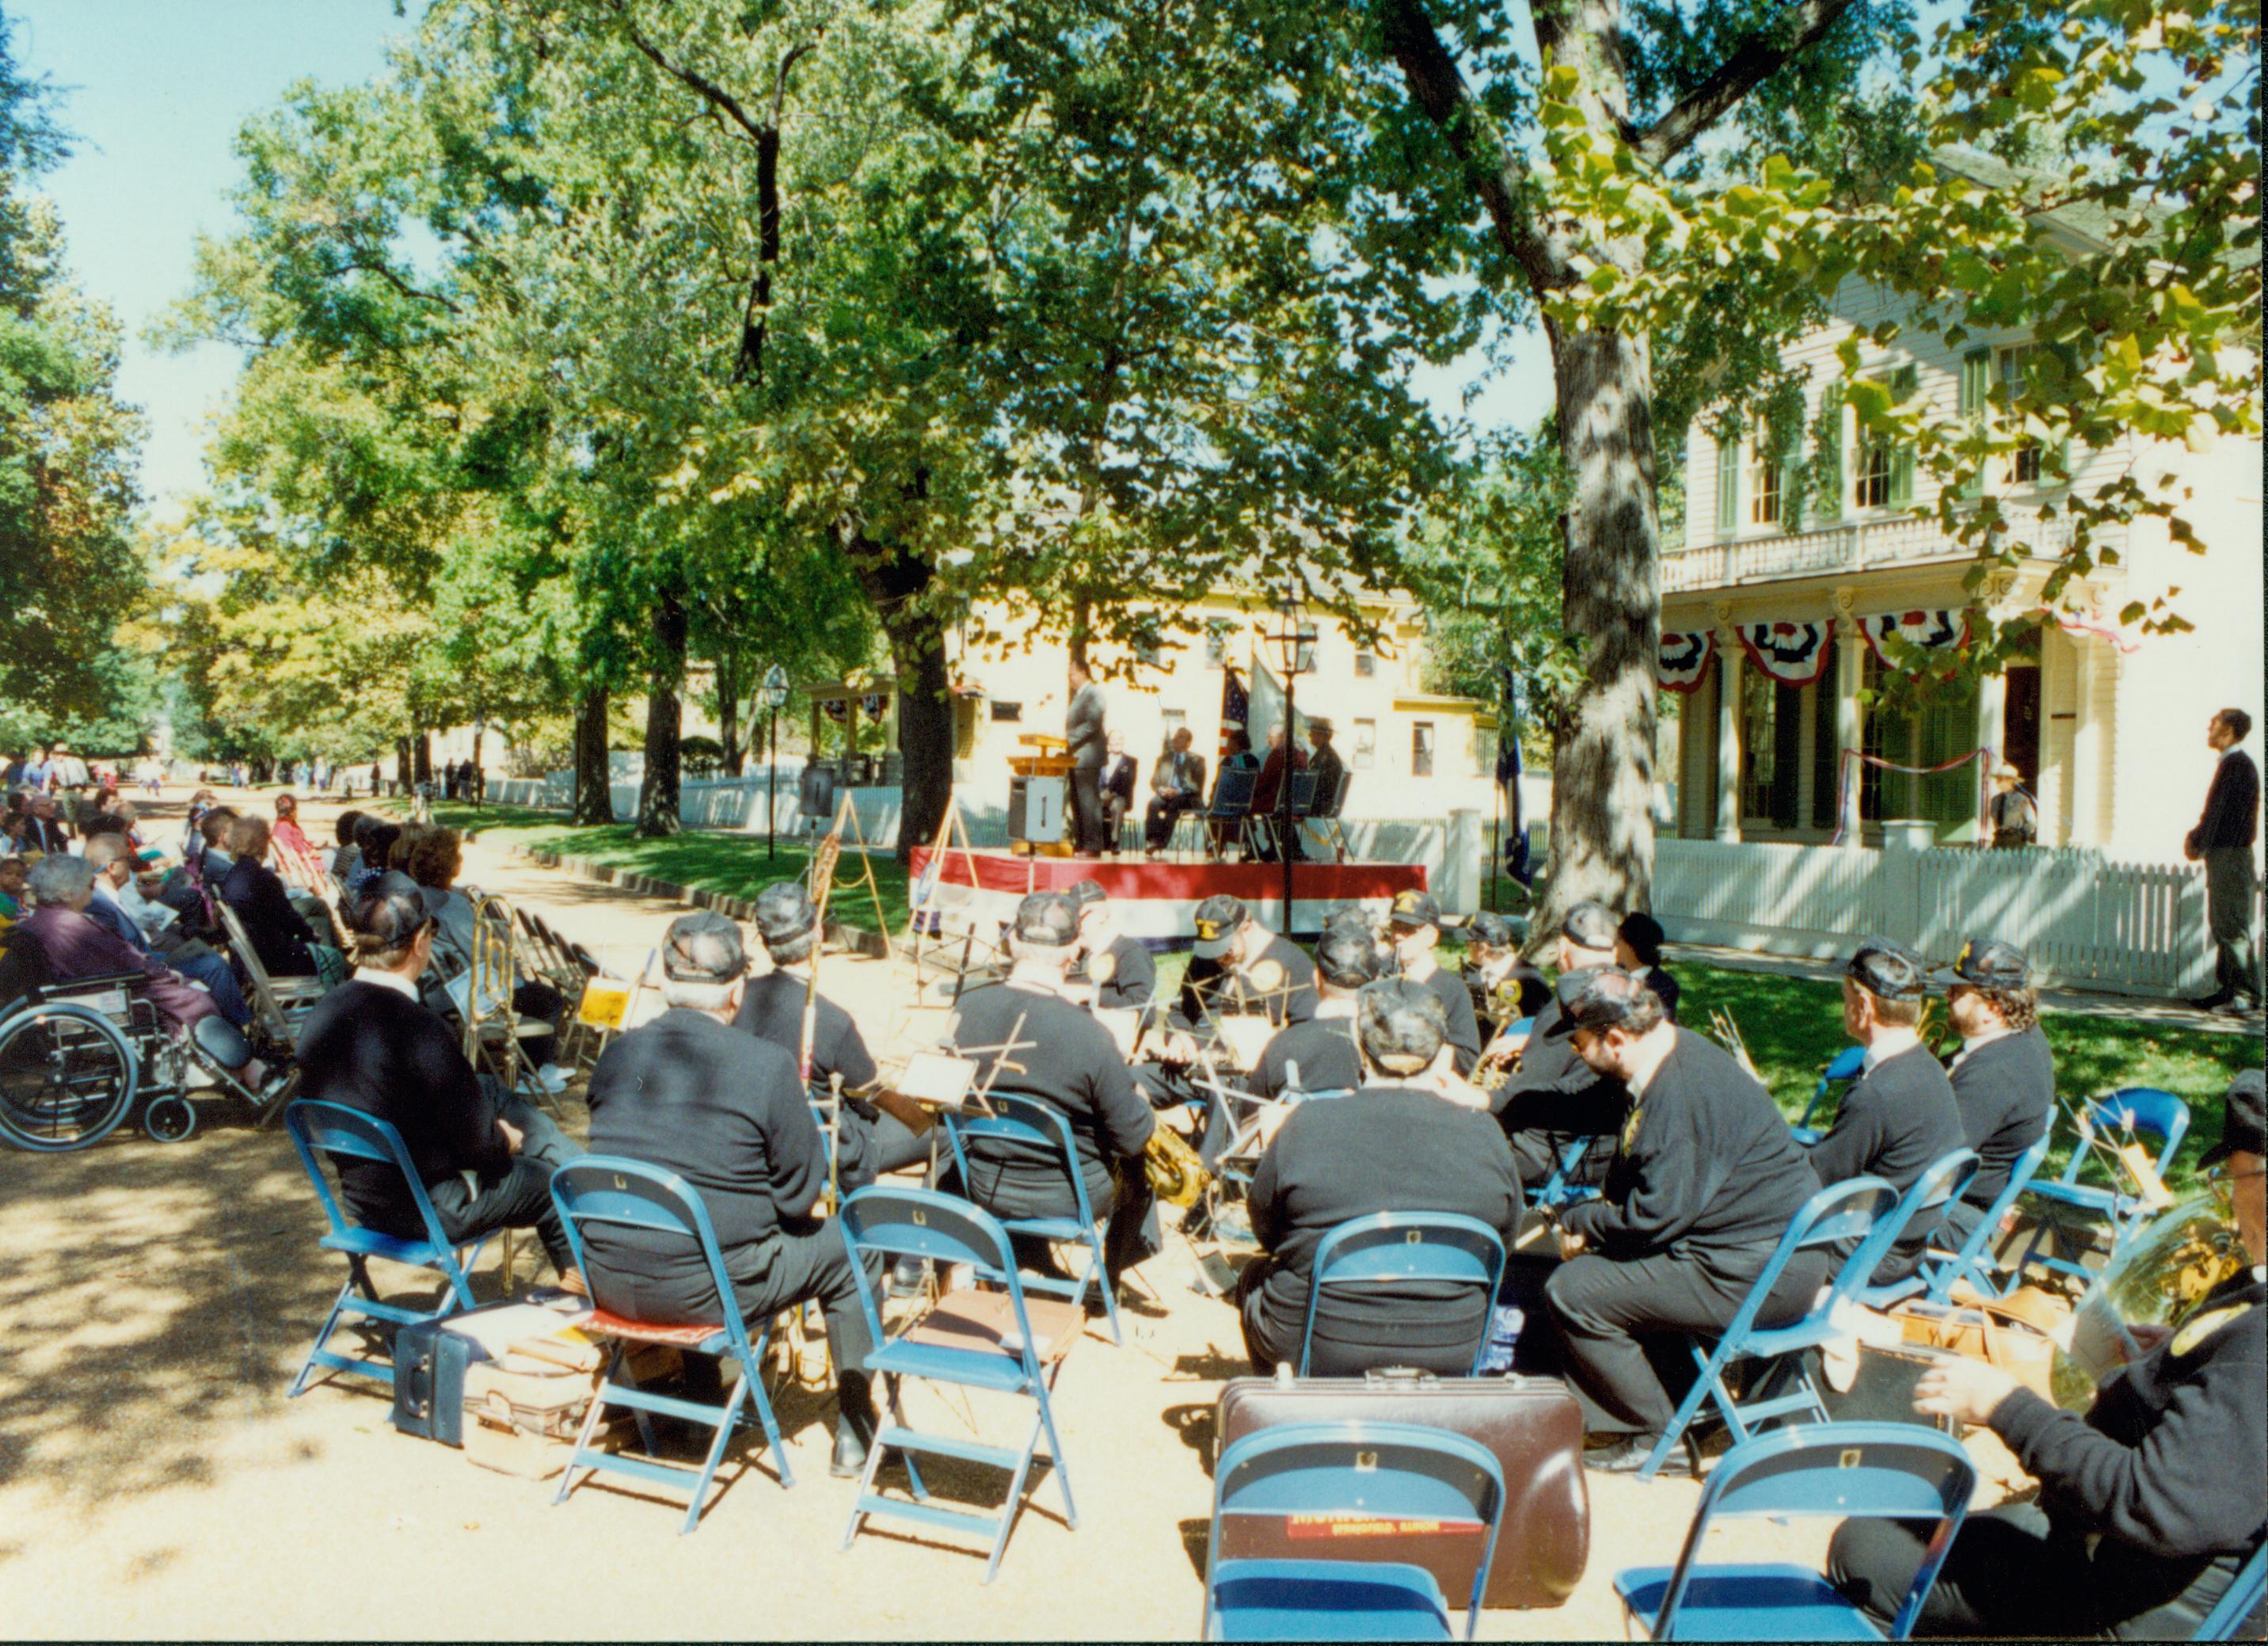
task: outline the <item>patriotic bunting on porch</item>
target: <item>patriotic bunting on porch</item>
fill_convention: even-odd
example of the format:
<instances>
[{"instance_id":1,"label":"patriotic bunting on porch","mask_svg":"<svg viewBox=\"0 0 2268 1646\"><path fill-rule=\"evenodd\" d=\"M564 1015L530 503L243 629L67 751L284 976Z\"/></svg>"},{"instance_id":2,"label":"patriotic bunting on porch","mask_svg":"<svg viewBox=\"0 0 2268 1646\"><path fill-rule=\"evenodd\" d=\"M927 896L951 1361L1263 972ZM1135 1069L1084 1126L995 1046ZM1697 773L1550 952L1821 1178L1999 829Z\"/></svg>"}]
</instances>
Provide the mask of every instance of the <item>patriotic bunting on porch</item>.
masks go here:
<instances>
[{"instance_id":1,"label":"patriotic bunting on porch","mask_svg":"<svg viewBox=\"0 0 2268 1646\"><path fill-rule=\"evenodd\" d=\"M2097 610L2080 612L2060 610L2042 607L2042 614L2051 616L2062 630L2076 638L2084 637L2104 640L2123 653L2132 653L2140 650L2140 641Z\"/></svg>"},{"instance_id":2,"label":"patriotic bunting on porch","mask_svg":"<svg viewBox=\"0 0 2268 1646\"><path fill-rule=\"evenodd\" d=\"M1666 631L1660 635L1657 669L1658 682L1663 690L1685 695L1697 690L1707 676L1713 650L1708 631Z\"/></svg>"},{"instance_id":3,"label":"patriotic bunting on porch","mask_svg":"<svg viewBox=\"0 0 2268 1646\"><path fill-rule=\"evenodd\" d=\"M821 700L819 706L828 719L838 724L843 723L847 720L849 703L847 698L829 698Z\"/></svg>"},{"instance_id":4,"label":"patriotic bunting on porch","mask_svg":"<svg viewBox=\"0 0 2268 1646\"><path fill-rule=\"evenodd\" d=\"M1875 614L1860 619L1859 625L1877 659L1886 665L1892 665L1892 660L1884 654L1883 641L1893 635L1911 646L1930 651L1959 649L1969 638L1967 613L1963 610L1941 609L1916 609Z\"/></svg>"},{"instance_id":5,"label":"patriotic bunting on porch","mask_svg":"<svg viewBox=\"0 0 2268 1646\"><path fill-rule=\"evenodd\" d=\"M865 693L860 699L861 712L870 722L879 721L887 709L889 701L888 693Z\"/></svg>"},{"instance_id":6,"label":"patriotic bunting on porch","mask_svg":"<svg viewBox=\"0 0 2268 1646\"><path fill-rule=\"evenodd\" d=\"M1816 683L1824 674L1830 653L1829 625L1823 622L1797 622L1780 621L1742 624L1737 631L1744 651L1760 670L1783 684L1799 688Z\"/></svg>"}]
</instances>

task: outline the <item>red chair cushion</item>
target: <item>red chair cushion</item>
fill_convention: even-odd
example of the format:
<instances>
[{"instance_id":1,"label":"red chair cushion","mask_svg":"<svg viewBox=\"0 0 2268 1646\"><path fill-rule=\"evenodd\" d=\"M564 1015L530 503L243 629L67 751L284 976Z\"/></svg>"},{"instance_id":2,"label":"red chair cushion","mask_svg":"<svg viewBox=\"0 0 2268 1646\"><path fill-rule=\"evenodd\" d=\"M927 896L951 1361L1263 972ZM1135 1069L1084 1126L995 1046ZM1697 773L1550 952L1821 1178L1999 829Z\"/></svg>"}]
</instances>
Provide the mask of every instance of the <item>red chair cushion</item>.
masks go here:
<instances>
[{"instance_id":1,"label":"red chair cushion","mask_svg":"<svg viewBox=\"0 0 2268 1646\"><path fill-rule=\"evenodd\" d=\"M594 1310L589 1318L580 1323L580 1329L586 1332L617 1337L631 1340L674 1346L681 1348L696 1348L725 1330L719 1325L652 1325L634 1321L603 1310Z\"/></svg>"}]
</instances>

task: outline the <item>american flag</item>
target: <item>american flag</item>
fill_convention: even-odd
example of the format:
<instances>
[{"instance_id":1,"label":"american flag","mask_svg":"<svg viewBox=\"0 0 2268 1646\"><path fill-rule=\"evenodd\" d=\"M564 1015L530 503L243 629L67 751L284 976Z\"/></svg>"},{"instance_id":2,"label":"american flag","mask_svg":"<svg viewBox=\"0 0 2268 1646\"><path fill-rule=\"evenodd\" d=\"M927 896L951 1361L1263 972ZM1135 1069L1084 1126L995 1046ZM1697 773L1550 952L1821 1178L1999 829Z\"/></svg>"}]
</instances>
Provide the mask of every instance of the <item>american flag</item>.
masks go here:
<instances>
[{"instance_id":1,"label":"american flag","mask_svg":"<svg viewBox=\"0 0 2268 1646\"><path fill-rule=\"evenodd\" d=\"M1249 714L1249 696L1234 667L1231 665L1225 668L1221 711L1222 727L1216 764L1225 762L1230 752L1230 732L1235 729L1244 729Z\"/></svg>"}]
</instances>

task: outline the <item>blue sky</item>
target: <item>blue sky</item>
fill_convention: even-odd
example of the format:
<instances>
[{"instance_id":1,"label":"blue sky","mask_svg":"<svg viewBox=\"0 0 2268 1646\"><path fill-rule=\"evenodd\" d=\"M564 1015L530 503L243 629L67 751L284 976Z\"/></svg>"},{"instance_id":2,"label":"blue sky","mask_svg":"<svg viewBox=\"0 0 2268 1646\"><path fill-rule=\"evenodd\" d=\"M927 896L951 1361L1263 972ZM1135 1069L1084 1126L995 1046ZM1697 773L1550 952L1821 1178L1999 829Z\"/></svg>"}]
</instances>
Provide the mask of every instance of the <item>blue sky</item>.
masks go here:
<instances>
[{"instance_id":1,"label":"blue sky","mask_svg":"<svg viewBox=\"0 0 2268 1646\"><path fill-rule=\"evenodd\" d=\"M235 351L209 343L180 357L157 352L142 339L147 324L188 289L196 234L227 233L232 218L225 196L239 173L233 143L242 122L304 78L333 85L368 79L383 69L386 42L410 27L387 0L0 0L14 27L14 47L24 65L64 87L63 121L77 137L74 156L43 181L67 228L70 262L89 292L111 305L128 329L121 374L122 397L144 409L150 424L142 480L156 515L202 484L203 424L226 396L239 364ZM1520 346L1518 365L1484 388L1469 413L1482 425L1529 425L1550 407L1548 357L1539 336ZM1420 385L1445 415L1454 415L1480 364L1423 373Z\"/></svg>"}]
</instances>

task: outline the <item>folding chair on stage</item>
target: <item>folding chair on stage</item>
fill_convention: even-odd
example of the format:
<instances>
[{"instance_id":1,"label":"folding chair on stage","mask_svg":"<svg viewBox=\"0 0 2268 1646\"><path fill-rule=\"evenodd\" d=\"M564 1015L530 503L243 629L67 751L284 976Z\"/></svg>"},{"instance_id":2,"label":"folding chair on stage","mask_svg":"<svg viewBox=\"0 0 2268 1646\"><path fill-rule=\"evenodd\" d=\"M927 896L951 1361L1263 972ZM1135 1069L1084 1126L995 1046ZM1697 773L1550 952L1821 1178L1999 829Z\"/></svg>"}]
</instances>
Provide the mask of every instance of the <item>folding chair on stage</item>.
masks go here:
<instances>
[{"instance_id":1,"label":"folding chair on stage","mask_svg":"<svg viewBox=\"0 0 2268 1646\"><path fill-rule=\"evenodd\" d=\"M847 1550L869 1517L894 1517L932 1527L984 1532L990 1540L983 1582L992 1581L1025 1499L1025 1487L1043 1435L1070 1528L1077 1529L1076 1509L1049 1399L1062 1363L1084 1331L1085 1313L1075 1303L1026 1297L1006 1229L998 1220L965 1201L932 1191L869 1186L847 1197L837 1220L848 1246L864 1311L877 1347L865 1362L882 1384L887 1413L873 1440L842 1546ZM902 1384L909 1378L1032 1401L1035 1414L1020 1447L983 1443L968 1433L932 1434L912 1428L904 1413ZM887 1337L870 1270L902 1258L926 1259L940 1275L953 1266L968 1265L979 1284L998 1289L950 1291ZM917 1458L924 1454L985 1465L1009 1473L1009 1487L996 1517L932 1502ZM910 1501L882 1496L875 1487L885 1455L895 1451L907 1469Z\"/></svg>"},{"instance_id":2,"label":"folding chair on stage","mask_svg":"<svg viewBox=\"0 0 2268 1646\"><path fill-rule=\"evenodd\" d=\"M1284 1425L1250 1433L1227 1447L1218 1461L1200 1633L1206 1641L1293 1640L1451 1640L1450 1603L1427 1568L1379 1557L1391 1539L1317 1538L1307 1560L1223 1557L1238 1522L1327 1524L1342 1518L1367 1523L1430 1523L1472 1532L1479 1552L1472 1583L1463 1600L1466 1639L1473 1638L1501 1527L1506 1493L1500 1465L1489 1450L1451 1430L1408 1423L1355 1421Z\"/></svg>"},{"instance_id":3,"label":"folding chair on stage","mask_svg":"<svg viewBox=\"0 0 2268 1646\"><path fill-rule=\"evenodd\" d=\"M1211 801L1204 812L1203 820L1209 839L1211 856L1218 861L1232 838L1248 854L1250 843L1248 837L1254 793L1258 779L1258 771L1249 768L1222 769L1218 777Z\"/></svg>"},{"instance_id":4,"label":"folding chair on stage","mask_svg":"<svg viewBox=\"0 0 2268 1646\"><path fill-rule=\"evenodd\" d=\"M1353 1219L1336 1226L1325 1235L1315 1251L1300 1355L1299 1376L1308 1376L1319 1303L1324 1290L1332 1288L1392 1290L1408 1283L1443 1283L1476 1288L1481 1296L1472 1372L1476 1375L1487 1346L1490 1310L1497 1295L1506 1258L1499 1233L1479 1220L1461 1214L1388 1211Z\"/></svg>"},{"instance_id":5,"label":"folding chair on stage","mask_svg":"<svg viewBox=\"0 0 2268 1646\"><path fill-rule=\"evenodd\" d=\"M468 1277L483 1242L473 1242L461 1253L449 1244L398 1131L386 1121L344 1105L309 1099L292 1102L284 1111L285 1127L314 1188L329 1227L320 1245L345 1255L350 1273L289 1391L289 1398L304 1391L317 1367L370 1377L391 1386L395 1374L393 1366L334 1353L327 1345L344 1316L359 1316L396 1326L431 1322L475 1306ZM365 1229L350 1221L322 1170L317 1151L389 1164L403 1175L425 1232L423 1239L403 1238ZM380 1299L366 1266L371 1258L433 1270L447 1282L438 1307L423 1311Z\"/></svg>"},{"instance_id":6,"label":"folding chair on stage","mask_svg":"<svg viewBox=\"0 0 2268 1646\"><path fill-rule=\"evenodd\" d=\"M1817 1570L1791 1563L1701 1564L1697 1557L1712 1523L1728 1519L1886 1518L1934 1523L1920 1566L1886 1637L1907 1639L1967 1512L1976 1480L1976 1467L1958 1442L1931 1428L1906 1423L1832 1423L1786 1429L1745 1441L1719 1460L1705 1482L1689 1534L1675 1566L1624 1568L1613 1580L1631 1620L1652 1640L1875 1640L1886 1635Z\"/></svg>"},{"instance_id":7,"label":"folding chair on stage","mask_svg":"<svg viewBox=\"0 0 2268 1646\"><path fill-rule=\"evenodd\" d=\"M2073 1231L2071 1225L2106 1224L2114 1257L2123 1242L2146 1224L2163 1203L2146 1192L2146 1185L2161 1180L2184 1138L2191 1119L2185 1102L2157 1089L2127 1088L2087 1104L2080 1114L2080 1136L2060 1177L2051 1181L2033 1180L2028 1187L2043 1214L2014 1272L2019 1277L2035 1262L2089 1285L2095 1273L2073 1258L2043 1255L2040 1248L2051 1232L2060 1238ZM2096 1147L2095 1135L2104 1131L2130 1133L2140 1150L2139 1162L2130 1163L2121 1151L2108 1187L2077 1181L2088 1158ZM2132 1191L2118 1185L2120 1171L2137 1177ZM2154 1154L2139 1145L2146 1137L2158 1140Z\"/></svg>"},{"instance_id":8,"label":"folding chair on stage","mask_svg":"<svg viewBox=\"0 0 2268 1646\"><path fill-rule=\"evenodd\" d=\"M727 1443L753 1409L784 1489L794 1486L792 1468L760 1374L771 1323L752 1339L737 1305L713 1227L698 1192L674 1173L625 1158L593 1155L563 1164L552 1174L551 1192L566 1229L577 1268L592 1281L594 1313L579 1329L611 1341L611 1354L552 1502L563 1503L576 1482L578 1469L621 1473L646 1483L692 1493L681 1535L696 1530ZM652 1325L611 1311L601 1296L605 1288L585 1258L583 1227L593 1223L661 1233L697 1249L718 1295L714 1324ZM731 1391L721 1407L666 1396L617 1382L631 1343L659 1344L718 1357L738 1369ZM716 1431L697 1474L655 1458L650 1414L667 1415ZM648 1456L600 1450L592 1443L603 1413L610 1406L632 1411Z\"/></svg>"},{"instance_id":9,"label":"folding chair on stage","mask_svg":"<svg viewBox=\"0 0 2268 1646\"><path fill-rule=\"evenodd\" d=\"M1057 1157L1062 1162L1074 1197L1075 1216L1012 1217L991 1214L1011 1235L1084 1246L1088 1256L1086 1271L1073 1280L1035 1274L1021 1275L1022 1289L1066 1300L1081 1309L1090 1287L1101 1295L1114 1343L1123 1342L1114 1288L1105 1267L1103 1239L1092 1211L1069 1118L1053 1106L1027 1096L992 1092L986 1098L994 1113L988 1116L944 1111L943 1118L963 1192L972 1185L965 1144L970 1139L988 1139Z\"/></svg>"},{"instance_id":10,"label":"folding chair on stage","mask_svg":"<svg viewBox=\"0 0 2268 1646\"><path fill-rule=\"evenodd\" d=\"M1351 769L1343 768L1331 795L1317 795L1308 813L1304 814L1305 826L1313 831L1319 842L1330 847L1335 862L1344 863L1351 853L1340 823L1354 776Z\"/></svg>"},{"instance_id":11,"label":"folding chair on stage","mask_svg":"<svg viewBox=\"0 0 2268 1646\"><path fill-rule=\"evenodd\" d=\"M2036 1172L2048 1150L2050 1137L2046 1133L2013 1163L2008 1182L1956 1251L1947 1253L1933 1251L1924 1261L1928 1281L1925 1295L1932 1303L1948 1303L1955 1285L1965 1283L1984 1296L1999 1298L2021 1283L2021 1270L2009 1274L2004 1284L1994 1277L1990 1249L2002 1224Z\"/></svg>"}]
</instances>

